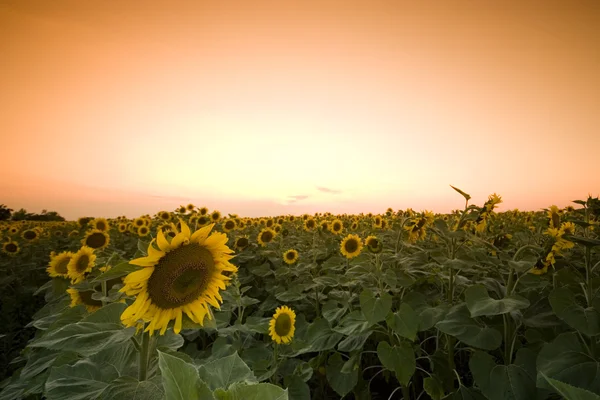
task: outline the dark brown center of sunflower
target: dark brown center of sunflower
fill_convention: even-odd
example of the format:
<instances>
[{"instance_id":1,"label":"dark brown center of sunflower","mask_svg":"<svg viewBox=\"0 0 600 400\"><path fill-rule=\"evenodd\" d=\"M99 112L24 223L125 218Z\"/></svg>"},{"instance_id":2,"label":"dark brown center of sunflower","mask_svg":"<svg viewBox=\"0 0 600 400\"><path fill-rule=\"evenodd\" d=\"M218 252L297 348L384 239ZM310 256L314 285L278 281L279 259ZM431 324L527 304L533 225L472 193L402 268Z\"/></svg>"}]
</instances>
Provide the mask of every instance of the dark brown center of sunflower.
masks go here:
<instances>
[{"instance_id":1,"label":"dark brown center of sunflower","mask_svg":"<svg viewBox=\"0 0 600 400\"><path fill-rule=\"evenodd\" d=\"M368 246L373 248L377 248L379 246L379 242L378 239L374 238L370 238L372 239L369 239Z\"/></svg>"},{"instance_id":2,"label":"dark brown center of sunflower","mask_svg":"<svg viewBox=\"0 0 600 400\"><path fill-rule=\"evenodd\" d=\"M208 219L205 217L202 217L198 218L198 224L203 225L204 225L208 223Z\"/></svg>"},{"instance_id":3,"label":"dark brown center of sunflower","mask_svg":"<svg viewBox=\"0 0 600 400\"><path fill-rule=\"evenodd\" d=\"M80 256L76 264L76 268L75 268L77 272L82 273L88 268L89 260L89 256L84 254L85 255Z\"/></svg>"},{"instance_id":4,"label":"dark brown center of sunflower","mask_svg":"<svg viewBox=\"0 0 600 400\"><path fill-rule=\"evenodd\" d=\"M170 232L167 232L167 236L171 238L174 238L176 235L176 233L172 231L168 231Z\"/></svg>"},{"instance_id":5,"label":"dark brown center of sunflower","mask_svg":"<svg viewBox=\"0 0 600 400\"><path fill-rule=\"evenodd\" d=\"M55 236L62 236L63 234L63 232L59 230L58 230L54 232Z\"/></svg>"},{"instance_id":6,"label":"dark brown center of sunflower","mask_svg":"<svg viewBox=\"0 0 600 400\"><path fill-rule=\"evenodd\" d=\"M352 239L347 240L344 245L345 250L349 253L351 253L355 252L358 248L358 243L356 239L350 238Z\"/></svg>"},{"instance_id":7,"label":"dark brown center of sunflower","mask_svg":"<svg viewBox=\"0 0 600 400\"><path fill-rule=\"evenodd\" d=\"M14 253L18 250L18 246L14 243L13 244L12 242L5 245L5 250L10 253Z\"/></svg>"},{"instance_id":8,"label":"dark brown center of sunflower","mask_svg":"<svg viewBox=\"0 0 600 400\"><path fill-rule=\"evenodd\" d=\"M28 240L32 240L36 238L37 236L36 232L34 231L29 230L25 232L24 233L24 238Z\"/></svg>"},{"instance_id":9,"label":"dark brown center of sunflower","mask_svg":"<svg viewBox=\"0 0 600 400\"><path fill-rule=\"evenodd\" d=\"M203 208L201 209L200 210L200 214L202 215L206 215L207 211L207 209Z\"/></svg>"},{"instance_id":10,"label":"dark brown center of sunflower","mask_svg":"<svg viewBox=\"0 0 600 400\"><path fill-rule=\"evenodd\" d=\"M93 299L92 296L94 292L95 291L81 291L83 292L79 292L79 296L83 304L90 306L102 307L102 302L98 300Z\"/></svg>"},{"instance_id":11,"label":"dark brown center of sunflower","mask_svg":"<svg viewBox=\"0 0 600 400\"><path fill-rule=\"evenodd\" d=\"M239 238L236 243L236 247L241 248L246 247L248 244L249 243L247 238Z\"/></svg>"},{"instance_id":12,"label":"dark brown center of sunflower","mask_svg":"<svg viewBox=\"0 0 600 400\"><path fill-rule=\"evenodd\" d=\"M104 234L103 234L99 232L95 232L86 238L86 246L96 249L100 248L106 245L107 240Z\"/></svg>"},{"instance_id":13,"label":"dark brown center of sunflower","mask_svg":"<svg viewBox=\"0 0 600 400\"><path fill-rule=\"evenodd\" d=\"M103 221L98 221L96 225L96 228L103 231L104 230L107 228L105 222Z\"/></svg>"},{"instance_id":14,"label":"dark brown center of sunflower","mask_svg":"<svg viewBox=\"0 0 600 400\"><path fill-rule=\"evenodd\" d=\"M337 223L334 223L333 228L334 231L338 231L341 230L341 224Z\"/></svg>"},{"instance_id":15,"label":"dark brown center of sunflower","mask_svg":"<svg viewBox=\"0 0 600 400\"><path fill-rule=\"evenodd\" d=\"M236 224L232 221L227 221L225 224L225 228L228 229L233 229L235 225Z\"/></svg>"},{"instance_id":16,"label":"dark brown center of sunflower","mask_svg":"<svg viewBox=\"0 0 600 400\"><path fill-rule=\"evenodd\" d=\"M199 298L209 285L215 268L214 260L210 251L196 243L192 243L171 251L160 259L148 281L148 290L152 302L160 308L165 309L175 308L190 303Z\"/></svg>"},{"instance_id":17,"label":"dark brown center of sunflower","mask_svg":"<svg viewBox=\"0 0 600 400\"><path fill-rule=\"evenodd\" d=\"M268 231L264 231L266 232L262 232L261 236L261 240L266 243L266 242L270 242L273 238L273 236L272 232Z\"/></svg>"},{"instance_id":18,"label":"dark brown center of sunflower","mask_svg":"<svg viewBox=\"0 0 600 400\"><path fill-rule=\"evenodd\" d=\"M286 253L286 258L289 260L293 260L295 257L295 253L293 252L290 252Z\"/></svg>"},{"instance_id":19,"label":"dark brown center of sunflower","mask_svg":"<svg viewBox=\"0 0 600 400\"><path fill-rule=\"evenodd\" d=\"M307 223L307 227L311 229L315 227L315 221L313 220L308 220Z\"/></svg>"},{"instance_id":20,"label":"dark brown center of sunflower","mask_svg":"<svg viewBox=\"0 0 600 400\"><path fill-rule=\"evenodd\" d=\"M138 227L143 225L145 223L141 220L136 220L135 223L136 227L137 225Z\"/></svg>"},{"instance_id":21,"label":"dark brown center of sunflower","mask_svg":"<svg viewBox=\"0 0 600 400\"><path fill-rule=\"evenodd\" d=\"M55 269L57 273L62 274L67 274L68 272L67 266L70 261L70 257L68 257L62 260L57 263Z\"/></svg>"},{"instance_id":22,"label":"dark brown center of sunflower","mask_svg":"<svg viewBox=\"0 0 600 400\"><path fill-rule=\"evenodd\" d=\"M140 229L140 233L143 234L149 233L148 232L148 228L144 227L141 227Z\"/></svg>"},{"instance_id":23,"label":"dark brown center of sunflower","mask_svg":"<svg viewBox=\"0 0 600 400\"><path fill-rule=\"evenodd\" d=\"M163 213L162 212L161 217L164 220L168 220L169 218L169 214L167 213Z\"/></svg>"},{"instance_id":24,"label":"dark brown center of sunflower","mask_svg":"<svg viewBox=\"0 0 600 400\"><path fill-rule=\"evenodd\" d=\"M275 332L278 336L282 336L282 337L286 336L290 333L292 325L291 317L287 314L282 314L277 317L277 318L275 322Z\"/></svg>"}]
</instances>

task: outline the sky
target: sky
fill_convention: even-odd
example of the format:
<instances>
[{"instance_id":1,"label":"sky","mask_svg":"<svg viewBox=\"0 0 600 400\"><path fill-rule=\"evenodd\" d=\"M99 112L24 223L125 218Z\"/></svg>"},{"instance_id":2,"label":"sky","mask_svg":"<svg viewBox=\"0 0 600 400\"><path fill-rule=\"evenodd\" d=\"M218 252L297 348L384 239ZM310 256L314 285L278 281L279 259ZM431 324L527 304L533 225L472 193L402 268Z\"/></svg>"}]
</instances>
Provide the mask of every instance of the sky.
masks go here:
<instances>
[{"instance_id":1,"label":"sky","mask_svg":"<svg viewBox=\"0 0 600 400\"><path fill-rule=\"evenodd\" d=\"M244 216L258 216L323 212L344 213L383 212L387 207L445 212L464 206L464 199L448 186L455 185L473 196L472 202L481 205L492 192L503 196L502 209L538 210L553 204L561 206L600 193L600 5L597 0L544 1L256 0L125 1L115 0L0 0L0 203L34 212L47 208L71 219L81 216L132 217L190 203Z\"/></svg>"}]
</instances>

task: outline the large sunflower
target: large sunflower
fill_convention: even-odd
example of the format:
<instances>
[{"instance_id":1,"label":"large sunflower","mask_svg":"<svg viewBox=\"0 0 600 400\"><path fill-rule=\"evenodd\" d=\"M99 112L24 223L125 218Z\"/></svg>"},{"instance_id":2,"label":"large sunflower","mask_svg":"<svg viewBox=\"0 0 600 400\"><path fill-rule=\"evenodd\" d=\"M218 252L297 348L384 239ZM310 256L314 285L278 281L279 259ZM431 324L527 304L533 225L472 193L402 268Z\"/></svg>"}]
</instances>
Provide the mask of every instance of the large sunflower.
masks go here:
<instances>
[{"instance_id":1,"label":"large sunflower","mask_svg":"<svg viewBox=\"0 0 600 400\"><path fill-rule=\"evenodd\" d=\"M59 277L68 278L68 269L67 267L70 261L74 254L72 252L64 251L56 255L52 255L51 260L47 268L47 272L50 277Z\"/></svg>"},{"instance_id":2,"label":"large sunflower","mask_svg":"<svg viewBox=\"0 0 600 400\"><path fill-rule=\"evenodd\" d=\"M73 255L67 266L68 272L68 277L71 279L72 283L79 283L85 279L85 275L91 271L95 264L96 256L93 249L84 245L80 250Z\"/></svg>"},{"instance_id":3,"label":"large sunflower","mask_svg":"<svg viewBox=\"0 0 600 400\"><path fill-rule=\"evenodd\" d=\"M104 231L97 229L92 229L86 233L85 237L81 241L82 244L89 247L93 249L103 249L109 245L110 239L109 235Z\"/></svg>"},{"instance_id":4,"label":"large sunflower","mask_svg":"<svg viewBox=\"0 0 600 400\"><path fill-rule=\"evenodd\" d=\"M19 253L20 249L18 243L13 241L10 241L3 244L3 252L9 255L14 255L18 253Z\"/></svg>"},{"instance_id":5,"label":"large sunflower","mask_svg":"<svg viewBox=\"0 0 600 400\"><path fill-rule=\"evenodd\" d=\"M201 228L192 234L188 226L182 220L181 231L169 242L160 230L156 239L158 249L153 246L154 240L148 246L148 256L130 261L130 264L145 267L129 274L124 280L124 287L120 290L130 296L136 296L135 300L121 315L122 322L127 326L136 326L140 320L149 323L146 329L151 334L157 330L164 334L171 320L175 320L174 331L178 334L182 327L183 312L194 322L202 325L206 315L210 318L209 305L219 308L219 302L223 301L218 289L224 290L227 282L230 278L222 274L224 271L236 272L237 268L229 262L232 251L227 245L227 236L219 232L209 234L214 224Z\"/></svg>"},{"instance_id":6,"label":"large sunflower","mask_svg":"<svg viewBox=\"0 0 600 400\"><path fill-rule=\"evenodd\" d=\"M273 341L279 344L283 343L287 344L291 342L295 332L295 322L296 314L292 309L286 306L278 307L269 324L269 334Z\"/></svg>"},{"instance_id":7,"label":"large sunflower","mask_svg":"<svg viewBox=\"0 0 600 400\"><path fill-rule=\"evenodd\" d=\"M264 247L270 242L273 240L276 235L276 232L270 228L264 228L259 232L257 240L260 245Z\"/></svg>"},{"instance_id":8,"label":"large sunflower","mask_svg":"<svg viewBox=\"0 0 600 400\"><path fill-rule=\"evenodd\" d=\"M335 234L339 234L342 232L343 228L343 224L341 220L337 219L333 221L330 226L330 231Z\"/></svg>"},{"instance_id":9,"label":"large sunflower","mask_svg":"<svg viewBox=\"0 0 600 400\"><path fill-rule=\"evenodd\" d=\"M22 236L22 238L28 241L32 241L36 240L39 236L38 232L34 229L28 229L23 232L21 236Z\"/></svg>"},{"instance_id":10,"label":"large sunflower","mask_svg":"<svg viewBox=\"0 0 600 400\"><path fill-rule=\"evenodd\" d=\"M286 251L283 255L283 259L286 263L290 265L295 263L298 259L299 258L299 254L297 250L291 249Z\"/></svg>"},{"instance_id":11,"label":"large sunflower","mask_svg":"<svg viewBox=\"0 0 600 400\"><path fill-rule=\"evenodd\" d=\"M71 299L70 307L74 307L80 304L82 304L86 307L87 311L91 313L101 308L103 304L101 301L93 299L92 296L94 292L93 290L83 291L79 291L76 289L70 288L66 292L70 295Z\"/></svg>"},{"instance_id":12,"label":"large sunflower","mask_svg":"<svg viewBox=\"0 0 600 400\"><path fill-rule=\"evenodd\" d=\"M348 259L353 258L359 255L362 249L363 244L361 240L358 235L350 234L344 238L341 244L340 249L341 253Z\"/></svg>"}]
</instances>

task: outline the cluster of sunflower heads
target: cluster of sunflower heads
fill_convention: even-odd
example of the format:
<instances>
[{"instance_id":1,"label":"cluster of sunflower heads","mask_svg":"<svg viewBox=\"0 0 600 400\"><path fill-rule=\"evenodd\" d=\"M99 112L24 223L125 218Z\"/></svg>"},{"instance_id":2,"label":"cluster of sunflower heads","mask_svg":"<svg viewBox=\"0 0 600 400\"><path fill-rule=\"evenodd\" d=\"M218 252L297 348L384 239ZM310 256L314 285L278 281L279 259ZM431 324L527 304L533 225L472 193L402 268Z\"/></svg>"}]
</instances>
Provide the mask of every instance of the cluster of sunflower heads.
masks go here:
<instances>
[{"instance_id":1,"label":"cluster of sunflower heads","mask_svg":"<svg viewBox=\"0 0 600 400\"><path fill-rule=\"evenodd\" d=\"M432 212L428 211L424 211L418 216L411 218L404 228L408 233L408 238L409 242L414 243L418 240L423 240L426 236L426 228L432 224L434 220L434 216Z\"/></svg>"}]
</instances>

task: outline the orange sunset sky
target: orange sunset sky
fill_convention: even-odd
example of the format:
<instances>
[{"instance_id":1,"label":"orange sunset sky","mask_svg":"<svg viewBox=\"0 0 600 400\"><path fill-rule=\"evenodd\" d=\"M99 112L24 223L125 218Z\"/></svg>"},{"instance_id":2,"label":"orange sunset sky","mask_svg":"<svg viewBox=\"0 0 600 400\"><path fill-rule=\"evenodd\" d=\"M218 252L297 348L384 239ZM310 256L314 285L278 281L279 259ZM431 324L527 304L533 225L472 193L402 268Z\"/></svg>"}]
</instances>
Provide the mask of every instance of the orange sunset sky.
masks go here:
<instances>
[{"instance_id":1,"label":"orange sunset sky","mask_svg":"<svg viewBox=\"0 0 600 400\"><path fill-rule=\"evenodd\" d=\"M495 191L505 199L500 209L535 210L600 193L600 1L523 1L278 0L136 1L114 0L0 0L0 203L38 213L44 207L72 219L80 216L133 217L189 203L247 216L328 211L336 213L383 212L387 207L446 212L463 206L464 200L447 185L454 185L470 193L479 206Z\"/></svg>"}]
</instances>

